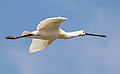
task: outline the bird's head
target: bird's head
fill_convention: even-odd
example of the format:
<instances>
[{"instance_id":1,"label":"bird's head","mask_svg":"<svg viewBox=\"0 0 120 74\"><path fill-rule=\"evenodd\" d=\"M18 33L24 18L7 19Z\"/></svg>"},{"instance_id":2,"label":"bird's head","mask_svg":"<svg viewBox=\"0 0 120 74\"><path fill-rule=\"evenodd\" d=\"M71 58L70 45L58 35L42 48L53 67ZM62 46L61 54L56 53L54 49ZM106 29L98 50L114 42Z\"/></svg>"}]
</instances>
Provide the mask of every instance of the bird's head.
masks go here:
<instances>
[{"instance_id":1,"label":"bird's head","mask_svg":"<svg viewBox=\"0 0 120 74\"><path fill-rule=\"evenodd\" d=\"M80 36L94 36L103 37L107 37L105 35L101 35L88 33L83 30L79 30L81 31L76 31L76 33Z\"/></svg>"},{"instance_id":2,"label":"bird's head","mask_svg":"<svg viewBox=\"0 0 120 74\"><path fill-rule=\"evenodd\" d=\"M81 30L73 32L77 35L81 36L85 36L86 32L84 30Z\"/></svg>"}]
</instances>

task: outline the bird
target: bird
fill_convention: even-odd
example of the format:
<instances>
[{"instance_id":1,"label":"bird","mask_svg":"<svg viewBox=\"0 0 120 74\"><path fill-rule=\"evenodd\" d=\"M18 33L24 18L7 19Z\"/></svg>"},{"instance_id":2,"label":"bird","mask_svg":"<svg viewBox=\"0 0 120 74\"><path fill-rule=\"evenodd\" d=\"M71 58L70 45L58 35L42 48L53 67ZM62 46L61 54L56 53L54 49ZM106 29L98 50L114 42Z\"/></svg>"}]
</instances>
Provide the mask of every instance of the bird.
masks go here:
<instances>
[{"instance_id":1,"label":"bird","mask_svg":"<svg viewBox=\"0 0 120 74\"><path fill-rule=\"evenodd\" d=\"M60 17L55 17L47 18L40 22L37 27L36 31L28 32L30 31L23 31L23 33L19 36L15 36L13 35L4 37L7 39L12 39L27 38L32 38L32 42L30 46L29 51L31 53L35 52L40 51L48 47L51 43L57 39L67 39L83 36L93 36L102 37L106 37L106 35L94 34L88 33L83 30L79 30L71 32L67 32L60 28L60 24L68 20L67 18L63 17L62 17L58 16Z\"/></svg>"}]
</instances>

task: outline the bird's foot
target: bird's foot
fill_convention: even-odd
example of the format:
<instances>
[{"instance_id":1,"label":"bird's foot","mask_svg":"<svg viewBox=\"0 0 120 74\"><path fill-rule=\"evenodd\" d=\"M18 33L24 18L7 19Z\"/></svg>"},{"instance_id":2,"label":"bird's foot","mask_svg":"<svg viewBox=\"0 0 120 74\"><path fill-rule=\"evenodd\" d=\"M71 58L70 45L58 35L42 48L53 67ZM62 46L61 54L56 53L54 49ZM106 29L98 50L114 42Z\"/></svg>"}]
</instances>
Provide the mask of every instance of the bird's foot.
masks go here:
<instances>
[{"instance_id":1,"label":"bird's foot","mask_svg":"<svg viewBox=\"0 0 120 74\"><path fill-rule=\"evenodd\" d=\"M5 39L17 39L17 37L15 36L9 36L5 37Z\"/></svg>"}]
</instances>

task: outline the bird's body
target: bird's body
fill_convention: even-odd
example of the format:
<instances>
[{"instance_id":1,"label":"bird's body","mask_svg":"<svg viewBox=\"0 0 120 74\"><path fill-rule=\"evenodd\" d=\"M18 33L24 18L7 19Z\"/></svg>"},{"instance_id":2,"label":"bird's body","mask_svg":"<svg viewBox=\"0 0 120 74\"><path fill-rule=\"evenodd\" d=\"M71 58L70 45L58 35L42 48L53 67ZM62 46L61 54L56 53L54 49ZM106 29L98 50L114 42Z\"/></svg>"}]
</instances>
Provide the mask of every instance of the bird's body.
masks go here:
<instances>
[{"instance_id":1,"label":"bird's body","mask_svg":"<svg viewBox=\"0 0 120 74\"><path fill-rule=\"evenodd\" d=\"M5 38L10 39L15 39L24 37L29 38L33 38L33 40L30 47L29 51L32 53L33 52L40 51L49 46L52 42L58 38L65 39L67 39L80 36L90 35L95 36L106 37L105 35L101 35L89 34L85 32L82 30L71 32L66 32L60 28L60 24L65 21L67 21L67 18L61 17L54 17L52 18L48 18L40 22L37 27L37 30L32 32L24 31L21 36L9 36Z\"/></svg>"},{"instance_id":2,"label":"bird's body","mask_svg":"<svg viewBox=\"0 0 120 74\"><path fill-rule=\"evenodd\" d=\"M36 31L33 31L33 32L28 32L28 33L33 34L33 36L29 36L30 38L43 39L43 40L55 40L56 38L58 38L61 33L63 34L61 30L60 27L59 27L61 23L67 20L66 18L62 18L62 17L55 17L56 18L56 21L54 21L55 19L52 18L49 18L42 21L38 24L37 29ZM23 34L22 35L24 35L27 34L27 32L23 32ZM61 18L65 20L61 20ZM60 21L61 20L61 21Z\"/></svg>"}]
</instances>

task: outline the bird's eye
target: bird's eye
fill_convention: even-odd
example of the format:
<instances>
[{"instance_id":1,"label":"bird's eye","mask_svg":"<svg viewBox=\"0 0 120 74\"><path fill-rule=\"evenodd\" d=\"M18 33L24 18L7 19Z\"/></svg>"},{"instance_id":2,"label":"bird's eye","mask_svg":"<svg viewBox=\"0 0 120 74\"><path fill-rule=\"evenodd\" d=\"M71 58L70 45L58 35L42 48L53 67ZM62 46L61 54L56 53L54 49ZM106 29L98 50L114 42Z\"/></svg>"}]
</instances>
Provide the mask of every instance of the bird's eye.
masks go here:
<instances>
[{"instance_id":1,"label":"bird's eye","mask_svg":"<svg viewBox=\"0 0 120 74\"><path fill-rule=\"evenodd\" d=\"M83 33L85 33L84 31Z\"/></svg>"}]
</instances>

